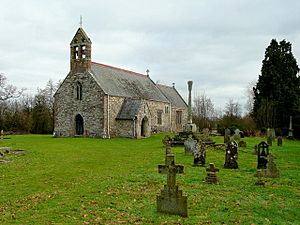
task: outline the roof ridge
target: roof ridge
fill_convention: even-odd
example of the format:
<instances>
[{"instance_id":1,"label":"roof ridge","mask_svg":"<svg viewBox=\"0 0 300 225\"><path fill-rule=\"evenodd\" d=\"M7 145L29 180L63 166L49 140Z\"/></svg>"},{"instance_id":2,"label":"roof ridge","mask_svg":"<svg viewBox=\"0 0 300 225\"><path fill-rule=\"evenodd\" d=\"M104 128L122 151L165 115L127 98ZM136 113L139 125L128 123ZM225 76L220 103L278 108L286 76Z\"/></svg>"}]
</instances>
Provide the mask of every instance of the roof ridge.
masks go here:
<instances>
[{"instance_id":1,"label":"roof ridge","mask_svg":"<svg viewBox=\"0 0 300 225\"><path fill-rule=\"evenodd\" d=\"M92 63L99 66L102 66L116 70L122 71L130 74L141 76L146 77L146 75L132 71L116 67L100 63L94 62L90 62Z\"/></svg>"},{"instance_id":2,"label":"roof ridge","mask_svg":"<svg viewBox=\"0 0 300 225\"><path fill-rule=\"evenodd\" d=\"M157 83L156 85L161 86L172 88L175 88L173 86L165 85L166 84L161 84Z\"/></svg>"}]
</instances>

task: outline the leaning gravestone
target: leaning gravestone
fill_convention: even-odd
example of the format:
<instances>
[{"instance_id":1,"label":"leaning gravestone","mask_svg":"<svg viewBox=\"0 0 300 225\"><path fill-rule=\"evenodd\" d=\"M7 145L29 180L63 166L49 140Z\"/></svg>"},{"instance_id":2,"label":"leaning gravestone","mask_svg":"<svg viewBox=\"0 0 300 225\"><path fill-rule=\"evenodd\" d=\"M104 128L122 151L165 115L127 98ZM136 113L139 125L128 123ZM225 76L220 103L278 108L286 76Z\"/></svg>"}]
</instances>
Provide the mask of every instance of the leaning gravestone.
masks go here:
<instances>
[{"instance_id":1,"label":"leaning gravestone","mask_svg":"<svg viewBox=\"0 0 300 225\"><path fill-rule=\"evenodd\" d=\"M193 166L203 166L205 165L206 151L206 146L204 142L202 141L201 141L197 143L196 146L194 153L194 162Z\"/></svg>"},{"instance_id":2,"label":"leaning gravestone","mask_svg":"<svg viewBox=\"0 0 300 225\"><path fill-rule=\"evenodd\" d=\"M274 161L274 156L271 154L269 154L268 157L268 161L266 173L266 177L275 178L279 177L279 172Z\"/></svg>"},{"instance_id":3,"label":"leaning gravestone","mask_svg":"<svg viewBox=\"0 0 300 225\"><path fill-rule=\"evenodd\" d=\"M194 150L197 142L198 141L194 140L190 135L187 140L184 141L185 150L185 154L190 154L190 155L194 153Z\"/></svg>"},{"instance_id":4,"label":"leaning gravestone","mask_svg":"<svg viewBox=\"0 0 300 225\"><path fill-rule=\"evenodd\" d=\"M232 141L227 144L227 146L225 156L225 161L224 168L237 169L238 167L238 162L237 164L238 156L238 147L236 142L234 141Z\"/></svg>"},{"instance_id":5,"label":"leaning gravestone","mask_svg":"<svg viewBox=\"0 0 300 225\"><path fill-rule=\"evenodd\" d=\"M173 154L168 154L165 161L165 165L158 165L158 172L161 173L167 174L167 185L164 185L164 189L162 190L161 191L161 195L157 197L157 211L160 212L171 214L179 215L185 217L187 217L187 196L183 196L182 191L178 189L178 187L176 184L176 174L179 173L183 173L184 169L184 165L175 165L175 161L174 156Z\"/></svg>"},{"instance_id":6,"label":"leaning gravestone","mask_svg":"<svg viewBox=\"0 0 300 225\"><path fill-rule=\"evenodd\" d=\"M220 181L219 180L217 176L217 172L220 170L212 163L210 163L209 168L206 169L207 173L207 175L205 179L206 182L210 184L216 184Z\"/></svg>"},{"instance_id":7,"label":"leaning gravestone","mask_svg":"<svg viewBox=\"0 0 300 225\"><path fill-rule=\"evenodd\" d=\"M231 131L229 128L226 128L224 132L224 143L228 143L230 141Z\"/></svg>"}]
</instances>

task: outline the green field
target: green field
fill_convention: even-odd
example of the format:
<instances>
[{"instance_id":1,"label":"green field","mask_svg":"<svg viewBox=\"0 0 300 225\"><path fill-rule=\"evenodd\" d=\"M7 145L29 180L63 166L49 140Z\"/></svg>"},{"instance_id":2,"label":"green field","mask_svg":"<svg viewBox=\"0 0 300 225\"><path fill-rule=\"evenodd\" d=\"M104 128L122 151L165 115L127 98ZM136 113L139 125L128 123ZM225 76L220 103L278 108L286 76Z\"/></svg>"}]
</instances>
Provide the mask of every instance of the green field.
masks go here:
<instances>
[{"instance_id":1,"label":"green field","mask_svg":"<svg viewBox=\"0 0 300 225\"><path fill-rule=\"evenodd\" d=\"M26 135L22 136L10 136L11 139L0 140L0 145L26 150L26 155L10 155L5 157L10 163L0 164L0 224L177 224L300 224L300 141L283 140L283 147L272 146L269 151L277 157L275 161L280 172L280 178L267 178L265 187L255 186L256 156L252 154L254 145L264 139L254 138L245 138L248 148L239 148L239 170L223 169L224 159L224 151L208 149L206 161L215 163L220 169L219 175L220 185L211 185L203 182L206 175L205 168L201 167L192 167L193 157L185 155L183 147L177 147L173 148L176 158L176 163L185 165L185 173L177 176L178 186L188 198L188 218L163 214L156 212L156 198L166 181L166 175L158 173L157 164L164 164L165 153L161 140L164 135L155 135L150 138L139 140L116 138L110 140L102 139L78 138L54 138L42 135ZM215 137L216 143L222 143L222 137Z\"/></svg>"}]
</instances>

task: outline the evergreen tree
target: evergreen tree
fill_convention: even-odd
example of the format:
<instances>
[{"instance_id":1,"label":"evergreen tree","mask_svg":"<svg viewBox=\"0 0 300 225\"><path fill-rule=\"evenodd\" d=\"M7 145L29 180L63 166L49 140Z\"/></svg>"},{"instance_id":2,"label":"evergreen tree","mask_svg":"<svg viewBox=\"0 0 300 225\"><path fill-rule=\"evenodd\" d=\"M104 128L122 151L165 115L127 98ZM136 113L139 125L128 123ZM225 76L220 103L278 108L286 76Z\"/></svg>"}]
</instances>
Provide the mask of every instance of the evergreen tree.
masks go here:
<instances>
[{"instance_id":1,"label":"evergreen tree","mask_svg":"<svg viewBox=\"0 0 300 225\"><path fill-rule=\"evenodd\" d=\"M293 116L294 119L299 113L300 83L300 79L298 75L299 69L297 62L292 53L292 48L291 44L283 39L279 44L274 38L265 51L265 57L262 63L261 75L260 75L257 83L253 90L254 92L254 98L253 115L258 127L288 128L289 122L289 116Z\"/></svg>"}]
</instances>

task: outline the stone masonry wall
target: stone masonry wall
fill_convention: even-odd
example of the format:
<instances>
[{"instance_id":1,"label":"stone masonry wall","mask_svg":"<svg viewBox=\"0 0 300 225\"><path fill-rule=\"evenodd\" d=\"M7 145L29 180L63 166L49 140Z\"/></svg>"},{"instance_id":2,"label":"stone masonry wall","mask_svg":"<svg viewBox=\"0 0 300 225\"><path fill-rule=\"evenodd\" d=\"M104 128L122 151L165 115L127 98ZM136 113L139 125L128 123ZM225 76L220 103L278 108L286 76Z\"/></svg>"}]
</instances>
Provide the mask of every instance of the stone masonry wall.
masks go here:
<instances>
[{"instance_id":1,"label":"stone masonry wall","mask_svg":"<svg viewBox=\"0 0 300 225\"><path fill-rule=\"evenodd\" d=\"M54 105L55 109L55 126L54 131L56 136L74 136L76 133L76 128L75 119L76 115L80 114L83 118L84 128L84 136L90 136L101 137L105 136L104 121L104 94L98 85L90 74L87 72L85 73L69 74L64 81L59 89L55 95L55 101ZM82 100L77 100L76 95L76 88L79 81L82 86Z\"/></svg>"}]
</instances>

